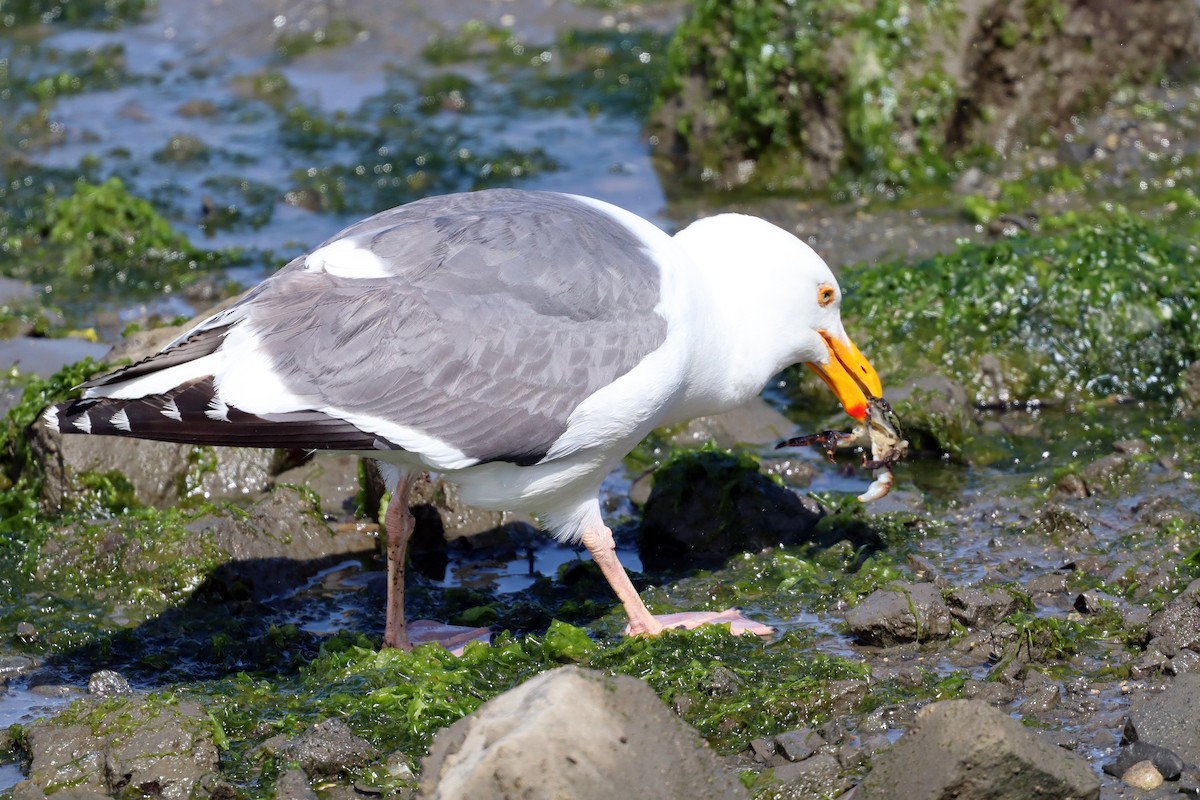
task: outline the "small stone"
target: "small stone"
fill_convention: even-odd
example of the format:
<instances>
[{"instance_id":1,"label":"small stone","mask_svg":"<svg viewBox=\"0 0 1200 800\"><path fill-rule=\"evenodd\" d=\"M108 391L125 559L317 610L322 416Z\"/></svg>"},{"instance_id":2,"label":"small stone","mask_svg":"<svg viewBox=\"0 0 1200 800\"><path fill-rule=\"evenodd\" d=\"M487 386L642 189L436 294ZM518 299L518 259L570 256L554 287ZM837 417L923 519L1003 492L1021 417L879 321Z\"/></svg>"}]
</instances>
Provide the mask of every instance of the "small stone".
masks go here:
<instances>
[{"instance_id":1,"label":"small stone","mask_svg":"<svg viewBox=\"0 0 1200 800\"><path fill-rule=\"evenodd\" d=\"M88 683L88 692L94 696L107 697L132 693L132 689L127 679L119 673L109 670L100 670L90 676Z\"/></svg>"},{"instance_id":2,"label":"small stone","mask_svg":"<svg viewBox=\"0 0 1200 800\"><path fill-rule=\"evenodd\" d=\"M809 757L825 744L825 740L816 732L808 728L803 728L776 735L773 740L777 750L789 761L799 761Z\"/></svg>"},{"instance_id":3,"label":"small stone","mask_svg":"<svg viewBox=\"0 0 1200 800\"><path fill-rule=\"evenodd\" d=\"M1151 790L1160 786L1164 781L1163 776L1148 759L1136 763L1122 775L1122 781L1131 786L1144 790Z\"/></svg>"},{"instance_id":4,"label":"small stone","mask_svg":"<svg viewBox=\"0 0 1200 800\"><path fill-rule=\"evenodd\" d=\"M770 764L776 756L776 750L774 745L766 740L761 738L751 739L749 744L751 750L756 758L762 762Z\"/></svg>"}]
</instances>

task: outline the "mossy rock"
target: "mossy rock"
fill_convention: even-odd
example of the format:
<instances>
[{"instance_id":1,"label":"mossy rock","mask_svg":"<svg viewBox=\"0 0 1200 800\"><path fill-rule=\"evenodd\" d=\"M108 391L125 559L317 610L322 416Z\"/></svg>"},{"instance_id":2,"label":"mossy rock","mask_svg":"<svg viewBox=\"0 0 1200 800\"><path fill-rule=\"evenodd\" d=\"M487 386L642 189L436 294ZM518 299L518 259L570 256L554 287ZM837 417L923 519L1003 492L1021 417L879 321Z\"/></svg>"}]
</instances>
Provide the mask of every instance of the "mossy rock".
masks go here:
<instances>
[{"instance_id":1,"label":"mossy rock","mask_svg":"<svg viewBox=\"0 0 1200 800\"><path fill-rule=\"evenodd\" d=\"M1157 78L1167 69L1195 57L1196 10L1191 0L1152 0L1115 13L1104 5L1082 0L975 0L964 2L880 0L850 4L827 0L699 0L669 46L667 72L649 125L659 153L674 171L724 187L750 184L764 188L816 188L840 177L866 185L908 185L941 181L964 154L1007 151L1017 140L1038 136L1077 113L1100 105L1117 84Z\"/></svg>"},{"instance_id":2,"label":"mossy rock","mask_svg":"<svg viewBox=\"0 0 1200 800\"><path fill-rule=\"evenodd\" d=\"M711 447L695 451L680 451L655 473L653 488L643 510L639 539L641 560L648 566L678 567L692 565L715 566L738 553L781 544L794 544L808 540L822 514L760 471L757 462L749 456Z\"/></svg>"},{"instance_id":3,"label":"mossy rock","mask_svg":"<svg viewBox=\"0 0 1200 800\"><path fill-rule=\"evenodd\" d=\"M1165 231L1119 213L1101 221L1052 235L1024 236L989 245L972 245L913 264L899 262L853 268L843 274L851 332L856 341L865 341L888 386L935 372L963 383L972 402L985 405L1088 401L1116 396L1151 400L1176 398L1183 389L1185 371L1200 355L1200 287L1192 277L1200 267L1200 255Z\"/></svg>"}]
</instances>

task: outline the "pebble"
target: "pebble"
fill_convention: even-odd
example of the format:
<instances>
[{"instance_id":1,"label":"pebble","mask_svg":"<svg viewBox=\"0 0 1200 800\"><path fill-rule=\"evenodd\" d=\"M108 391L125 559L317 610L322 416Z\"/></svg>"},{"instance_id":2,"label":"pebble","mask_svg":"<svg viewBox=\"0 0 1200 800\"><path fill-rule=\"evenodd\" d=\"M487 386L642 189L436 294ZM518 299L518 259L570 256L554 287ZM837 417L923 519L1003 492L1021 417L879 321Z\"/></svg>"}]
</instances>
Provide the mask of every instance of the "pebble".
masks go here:
<instances>
[{"instance_id":1,"label":"pebble","mask_svg":"<svg viewBox=\"0 0 1200 800\"><path fill-rule=\"evenodd\" d=\"M1164 781L1162 774L1156 769L1151 761L1145 760L1136 763L1122 775L1122 781L1128 785L1144 790L1151 790L1160 786Z\"/></svg>"}]
</instances>

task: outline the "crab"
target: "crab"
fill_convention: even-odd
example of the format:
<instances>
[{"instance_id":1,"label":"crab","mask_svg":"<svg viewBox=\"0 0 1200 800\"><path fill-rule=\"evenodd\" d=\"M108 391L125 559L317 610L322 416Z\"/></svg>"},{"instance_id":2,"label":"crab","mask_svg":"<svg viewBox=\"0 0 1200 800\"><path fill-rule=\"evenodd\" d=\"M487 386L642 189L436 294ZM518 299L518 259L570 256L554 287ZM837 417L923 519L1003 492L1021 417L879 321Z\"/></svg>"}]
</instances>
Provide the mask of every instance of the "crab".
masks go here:
<instances>
[{"instance_id":1,"label":"crab","mask_svg":"<svg viewBox=\"0 0 1200 800\"><path fill-rule=\"evenodd\" d=\"M894 475L891 468L893 464L903 459L907 453L909 443L904 439L897 417L889 404L880 397L868 397L866 423L850 432L827 431L791 438L780 444L776 448L816 445L824 447L827 456L831 461L838 446L860 439L866 433L871 447L870 459L864 458L864 468L874 471L874 480L863 494L859 495L857 499L864 503L880 499L889 493L894 481Z\"/></svg>"}]
</instances>

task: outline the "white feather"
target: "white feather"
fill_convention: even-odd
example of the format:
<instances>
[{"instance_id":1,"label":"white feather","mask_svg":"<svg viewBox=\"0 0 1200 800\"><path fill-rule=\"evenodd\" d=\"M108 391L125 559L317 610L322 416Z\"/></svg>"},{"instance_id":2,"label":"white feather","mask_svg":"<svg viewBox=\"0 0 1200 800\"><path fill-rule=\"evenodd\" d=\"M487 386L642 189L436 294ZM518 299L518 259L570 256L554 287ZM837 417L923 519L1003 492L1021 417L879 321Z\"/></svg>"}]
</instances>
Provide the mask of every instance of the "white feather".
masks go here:
<instances>
[{"instance_id":1,"label":"white feather","mask_svg":"<svg viewBox=\"0 0 1200 800\"><path fill-rule=\"evenodd\" d=\"M58 411L57 407L52 405L44 412L42 417L45 427L57 431L59 428Z\"/></svg>"},{"instance_id":2,"label":"white feather","mask_svg":"<svg viewBox=\"0 0 1200 800\"><path fill-rule=\"evenodd\" d=\"M91 421L87 412L85 412L73 422L74 426L78 429L85 433L91 433Z\"/></svg>"},{"instance_id":3,"label":"white feather","mask_svg":"<svg viewBox=\"0 0 1200 800\"><path fill-rule=\"evenodd\" d=\"M228 421L228 412L229 406L218 396L214 395L210 400L204 415L215 421Z\"/></svg>"},{"instance_id":4,"label":"white feather","mask_svg":"<svg viewBox=\"0 0 1200 800\"><path fill-rule=\"evenodd\" d=\"M160 410L160 413L164 416L177 421L182 421L182 417L177 405L173 399L167 399Z\"/></svg>"},{"instance_id":5,"label":"white feather","mask_svg":"<svg viewBox=\"0 0 1200 800\"><path fill-rule=\"evenodd\" d=\"M110 418L110 422L114 427L127 432L131 432L131 428L127 413L124 409L120 409Z\"/></svg>"},{"instance_id":6,"label":"white feather","mask_svg":"<svg viewBox=\"0 0 1200 800\"><path fill-rule=\"evenodd\" d=\"M353 239L340 239L316 250L305 258L305 269L318 272L322 271L336 276L350 278L383 278L391 276L378 256L369 250L358 247Z\"/></svg>"},{"instance_id":7,"label":"white feather","mask_svg":"<svg viewBox=\"0 0 1200 800\"><path fill-rule=\"evenodd\" d=\"M219 348L214 353L133 379L87 389L84 396L89 398L98 397L108 397L122 399L137 399L151 395L165 393L185 383L212 375L220 366L224 359L223 354Z\"/></svg>"}]
</instances>

